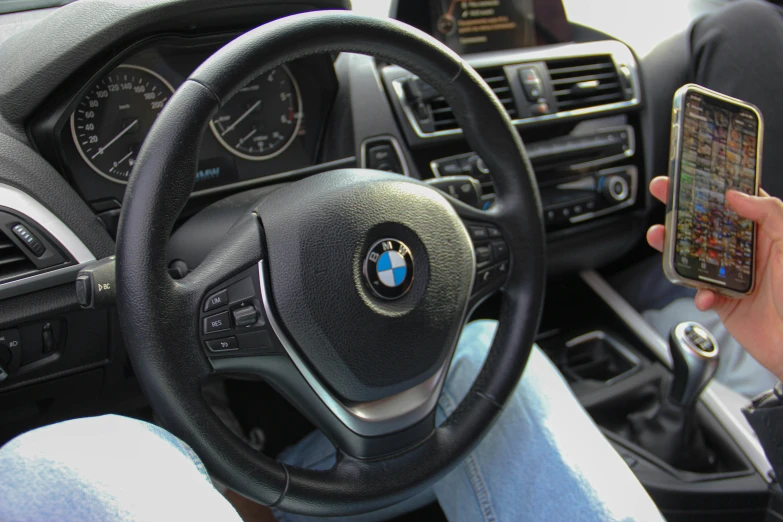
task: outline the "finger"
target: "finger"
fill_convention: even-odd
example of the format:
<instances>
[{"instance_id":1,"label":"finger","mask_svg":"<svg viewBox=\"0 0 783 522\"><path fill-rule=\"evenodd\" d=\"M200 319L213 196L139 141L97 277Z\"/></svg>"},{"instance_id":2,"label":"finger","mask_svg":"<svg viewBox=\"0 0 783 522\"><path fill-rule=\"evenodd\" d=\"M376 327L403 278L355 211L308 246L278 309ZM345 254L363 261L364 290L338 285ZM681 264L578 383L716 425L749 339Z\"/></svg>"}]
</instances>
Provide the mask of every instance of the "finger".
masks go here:
<instances>
[{"instance_id":1,"label":"finger","mask_svg":"<svg viewBox=\"0 0 783 522\"><path fill-rule=\"evenodd\" d=\"M653 248L661 252L662 252L664 247L665 233L665 227L662 225L654 225L648 229L647 234L647 240L649 245Z\"/></svg>"},{"instance_id":2,"label":"finger","mask_svg":"<svg viewBox=\"0 0 783 522\"><path fill-rule=\"evenodd\" d=\"M654 197L660 201L665 204L668 198L669 182L669 178L665 176L657 176L650 182L649 189L651 193Z\"/></svg>"},{"instance_id":3,"label":"finger","mask_svg":"<svg viewBox=\"0 0 783 522\"><path fill-rule=\"evenodd\" d=\"M711 309L716 306L718 299L718 295L714 292L710 290L704 289L700 289L697 293L694 300L695 305L697 309L703 312Z\"/></svg>"},{"instance_id":4,"label":"finger","mask_svg":"<svg viewBox=\"0 0 783 522\"><path fill-rule=\"evenodd\" d=\"M752 196L733 190L729 190L726 195L726 199L729 205L742 217L752 220L762 226L765 233L769 235L774 241L779 241L783 240L783 203L777 198Z\"/></svg>"}]
</instances>

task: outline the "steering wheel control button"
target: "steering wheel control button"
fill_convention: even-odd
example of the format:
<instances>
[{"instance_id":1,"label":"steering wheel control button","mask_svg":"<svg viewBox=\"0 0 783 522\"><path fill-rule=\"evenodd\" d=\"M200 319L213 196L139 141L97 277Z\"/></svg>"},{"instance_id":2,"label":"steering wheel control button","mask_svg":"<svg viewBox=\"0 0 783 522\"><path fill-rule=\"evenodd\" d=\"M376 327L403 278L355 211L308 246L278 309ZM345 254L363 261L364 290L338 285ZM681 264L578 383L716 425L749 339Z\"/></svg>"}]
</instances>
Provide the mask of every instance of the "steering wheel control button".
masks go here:
<instances>
[{"instance_id":1,"label":"steering wheel control button","mask_svg":"<svg viewBox=\"0 0 783 522\"><path fill-rule=\"evenodd\" d=\"M438 177L425 180L427 184L470 206L477 208L481 208L481 199L483 195L481 184L473 177L461 175ZM458 171L460 169L459 164L455 163Z\"/></svg>"},{"instance_id":2,"label":"steering wheel control button","mask_svg":"<svg viewBox=\"0 0 783 522\"><path fill-rule=\"evenodd\" d=\"M247 305L233 310L232 313L235 327L240 328L255 325L258 320L258 313L253 305Z\"/></svg>"},{"instance_id":3,"label":"steering wheel control button","mask_svg":"<svg viewBox=\"0 0 783 522\"><path fill-rule=\"evenodd\" d=\"M498 228L484 224L473 222L466 222L465 224L470 235L473 240L476 265L476 271L474 283L473 294L488 295L501 287L509 271L510 263L510 254L508 244L502 239L503 235Z\"/></svg>"},{"instance_id":4,"label":"steering wheel control button","mask_svg":"<svg viewBox=\"0 0 783 522\"><path fill-rule=\"evenodd\" d=\"M403 166L403 161L394 143L391 139L373 139L362 145L362 153L363 155L362 166L367 168L400 174L405 174L405 170Z\"/></svg>"},{"instance_id":5,"label":"steering wheel control button","mask_svg":"<svg viewBox=\"0 0 783 522\"><path fill-rule=\"evenodd\" d=\"M228 304L228 291L224 289L221 291L214 294L207 298L204 308L204 311L208 311L224 306Z\"/></svg>"},{"instance_id":6,"label":"steering wheel control button","mask_svg":"<svg viewBox=\"0 0 783 522\"><path fill-rule=\"evenodd\" d=\"M230 328L229 312L222 312L222 313L211 316L204 319L204 324L203 328L204 334L216 333L217 332L229 330Z\"/></svg>"},{"instance_id":7,"label":"steering wheel control button","mask_svg":"<svg viewBox=\"0 0 783 522\"><path fill-rule=\"evenodd\" d=\"M387 238L376 242L371 246L366 255L363 269L365 278L373 292L378 296L385 299L397 299L406 294L412 285L414 273L413 256L407 245L396 239Z\"/></svg>"},{"instance_id":8,"label":"steering wheel control button","mask_svg":"<svg viewBox=\"0 0 783 522\"><path fill-rule=\"evenodd\" d=\"M234 304L243 301L247 301L256 297L257 292L252 280L250 277L246 277L238 282L231 285L227 288L229 304Z\"/></svg>"},{"instance_id":9,"label":"steering wheel control button","mask_svg":"<svg viewBox=\"0 0 783 522\"><path fill-rule=\"evenodd\" d=\"M488 229L484 227L480 226L469 226L468 228L471 238L475 241L480 241L488 239L489 235L488 234Z\"/></svg>"},{"instance_id":10,"label":"steering wheel control button","mask_svg":"<svg viewBox=\"0 0 783 522\"><path fill-rule=\"evenodd\" d=\"M505 242L501 241L493 241L492 244L492 250L496 261L504 261L508 259L509 255L508 247Z\"/></svg>"},{"instance_id":11,"label":"steering wheel control button","mask_svg":"<svg viewBox=\"0 0 783 522\"><path fill-rule=\"evenodd\" d=\"M220 338L222 339L206 340L206 346L210 352L219 352L234 351L239 349L239 346L235 337Z\"/></svg>"},{"instance_id":12,"label":"steering wheel control button","mask_svg":"<svg viewBox=\"0 0 783 522\"><path fill-rule=\"evenodd\" d=\"M480 246L475 248L476 256L476 261L478 265L485 265L493 260L493 256L492 249L488 246Z\"/></svg>"}]
</instances>

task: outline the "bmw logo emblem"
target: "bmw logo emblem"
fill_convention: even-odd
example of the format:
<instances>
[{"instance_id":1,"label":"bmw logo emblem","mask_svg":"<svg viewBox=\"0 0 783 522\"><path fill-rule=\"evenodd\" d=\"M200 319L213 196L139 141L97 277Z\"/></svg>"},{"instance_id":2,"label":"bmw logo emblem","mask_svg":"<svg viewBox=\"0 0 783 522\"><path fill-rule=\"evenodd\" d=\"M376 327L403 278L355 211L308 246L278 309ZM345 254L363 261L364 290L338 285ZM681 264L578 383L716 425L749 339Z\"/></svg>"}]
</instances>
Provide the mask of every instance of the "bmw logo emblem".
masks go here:
<instances>
[{"instance_id":1,"label":"bmw logo emblem","mask_svg":"<svg viewBox=\"0 0 783 522\"><path fill-rule=\"evenodd\" d=\"M413 280L413 258L410 249L403 243L395 239L386 238L378 241L370 247L365 258L364 267L364 275L374 293L378 296L385 299L396 299L402 297L411 287Z\"/></svg>"}]
</instances>

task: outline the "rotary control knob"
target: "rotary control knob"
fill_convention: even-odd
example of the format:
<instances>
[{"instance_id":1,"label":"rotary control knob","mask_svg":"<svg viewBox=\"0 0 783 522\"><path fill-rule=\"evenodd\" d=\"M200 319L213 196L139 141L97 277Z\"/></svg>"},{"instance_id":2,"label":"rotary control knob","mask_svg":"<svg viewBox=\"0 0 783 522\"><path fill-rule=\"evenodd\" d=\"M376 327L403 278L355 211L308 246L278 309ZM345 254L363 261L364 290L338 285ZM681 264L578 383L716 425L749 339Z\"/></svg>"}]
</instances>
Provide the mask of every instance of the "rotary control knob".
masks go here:
<instances>
[{"instance_id":1,"label":"rotary control knob","mask_svg":"<svg viewBox=\"0 0 783 522\"><path fill-rule=\"evenodd\" d=\"M600 189L603 195L611 202L621 202L626 200L630 194L629 184L625 177L618 175L610 175L601 179L600 184Z\"/></svg>"}]
</instances>

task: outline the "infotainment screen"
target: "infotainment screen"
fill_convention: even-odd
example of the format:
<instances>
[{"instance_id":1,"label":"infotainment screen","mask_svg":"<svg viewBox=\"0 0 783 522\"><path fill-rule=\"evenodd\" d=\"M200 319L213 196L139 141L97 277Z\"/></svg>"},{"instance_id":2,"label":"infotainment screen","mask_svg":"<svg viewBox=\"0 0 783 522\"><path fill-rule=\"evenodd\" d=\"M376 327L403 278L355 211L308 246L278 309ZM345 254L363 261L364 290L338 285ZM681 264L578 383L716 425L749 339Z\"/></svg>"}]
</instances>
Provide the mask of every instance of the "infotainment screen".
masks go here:
<instances>
[{"instance_id":1,"label":"infotainment screen","mask_svg":"<svg viewBox=\"0 0 783 522\"><path fill-rule=\"evenodd\" d=\"M520 48L570 41L571 32L561 0L474 0L470 1L450 0L430 0L432 28L432 34L458 53L463 54Z\"/></svg>"}]
</instances>

